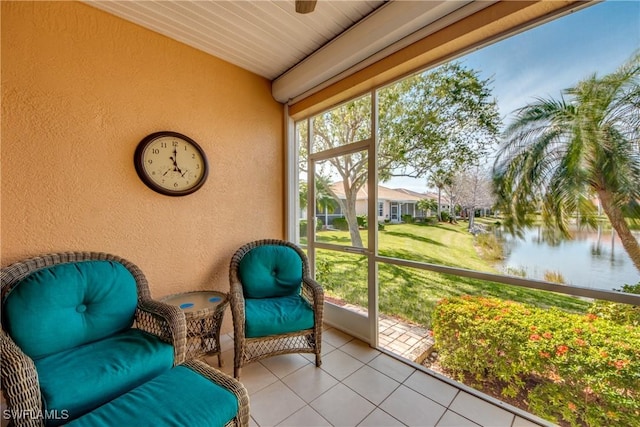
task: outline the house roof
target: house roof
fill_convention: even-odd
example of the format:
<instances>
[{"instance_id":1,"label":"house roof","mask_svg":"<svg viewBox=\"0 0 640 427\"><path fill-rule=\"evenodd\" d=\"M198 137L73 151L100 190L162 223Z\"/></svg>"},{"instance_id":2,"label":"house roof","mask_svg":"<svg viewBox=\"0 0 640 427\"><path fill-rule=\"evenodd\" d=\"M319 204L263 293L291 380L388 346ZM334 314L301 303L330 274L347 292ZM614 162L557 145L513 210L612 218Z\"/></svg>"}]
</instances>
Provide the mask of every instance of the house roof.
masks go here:
<instances>
[{"instance_id":1,"label":"house roof","mask_svg":"<svg viewBox=\"0 0 640 427\"><path fill-rule=\"evenodd\" d=\"M378 200L383 201L384 200L398 202L413 202L413 203L428 197L427 195L402 189L393 189L379 185L378 186ZM331 189L338 197L342 199L346 198L343 186L343 182L341 181L331 184ZM366 185L358 191L357 200L367 200L369 196L368 186Z\"/></svg>"},{"instance_id":2,"label":"house roof","mask_svg":"<svg viewBox=\"0 0 640 427\"><path fill-rule=\"evenodd\" d=\"M427 199L438 200L438 194L431 192L422 193L403 188L398 188L392 189L378 184L378 201L387 201L409 203L414 203L420 200ZM346 198L343 186L342 181L339 181L331 184L331 189L341 200ZM358 191L357 200L367 200L369 195L368 186L366 185ZM443 193L441 196L441 204L448 204L448 199Z\"/></svg>"},{"instance_id":3,"label":"house roof","mask_svg":"<svg viewBox=\"0 0 640 427\"><path fill-rule=\"evenodd\" d=\"M413 195L421 198L422 199L432 199L436 201L438 200L438 194L433 192L429 192L421 193L406 189L402 188L396 188L395 191L397 191ZM441 194L440 198L442 203L448 203L448 198L445 194Z\"/></svg>"}]
</instances>

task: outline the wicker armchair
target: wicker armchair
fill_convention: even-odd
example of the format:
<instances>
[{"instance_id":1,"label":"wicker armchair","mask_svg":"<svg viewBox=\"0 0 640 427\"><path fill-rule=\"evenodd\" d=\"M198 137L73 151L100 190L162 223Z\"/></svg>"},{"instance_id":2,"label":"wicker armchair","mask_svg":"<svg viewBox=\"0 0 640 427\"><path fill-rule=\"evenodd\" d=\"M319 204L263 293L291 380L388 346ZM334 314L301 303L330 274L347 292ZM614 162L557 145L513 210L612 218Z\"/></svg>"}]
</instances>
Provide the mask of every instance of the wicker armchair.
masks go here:
<instances>
[{"instance_id":1,"label":"wicker armchair","mask_svg":"<svg viewBox=\"0 0 640 427\"><path fill-rule=\"evenodd\" d=\"M54 316L57 304L69 306L71 311L89 315L93 309L90 304L100 304L105 294L111 292L109 276L102 282L104 270L111 268L119 274L115 282L126 276L127 299L114 292L108 297L117 311L122 304L133 309L133 323L123 331L132 331L124 341L134 339L133 334L148 337L149 343L155 340L162 357L153 360L155 370L133 380L140 384L179 366L186 367L237 395L237 416L226 425L248 425L248 396L243 386L232 378L200 362L192 361L185 362L186 342L186 327L184 314L178 307L152 300L146 278L136 265L118 256L95 252L66 252L43 255L17 262L0 270L2 306L2 331L0 335L1 355L1 388L11 416L10 425L25 426L57 425L74 419L82 425L82 414L91 415L92 407L87 405L74 411L64 409L59 412L48 406L47 395L58 386L50 381L66 364L53 362L43 366L43 361L64 353L67 362L74 360L74 351L96 345L101 338L76 347L74 342L69 343L63 333L55 333L66 327L73 332L73 326L38 320L40 311L49 305L47 297L39 298L41 292L60 298L50 305ZM100 265L86 289L70 287L56 276L62 271L79 272L76 276L82 276L95 265ZM45 352L38 353L39 341L35 341L28 335L33 323L23 324L24 315L42 328L34 334L44 337ZM145 361L138 356L138 361L129 362L125 351L122 362L137 367L136 375L145 370ZM122 394L98 396L113 405L128 389L123 389ZM38 280L37 277L47 277L34 286L19 287L25 280ZM175 390L167 390L166 396L151 396L171 403ZM118 317L120 313L104 312L101 319L93 318L88 322ZM74 375L67 375L62 383L73 389ZM26 295L35 295L40 304L34 308ZM101 389L100 379L94 379L88 388ZM104 372L114 372L112 367L96 365ZM10 301L18 301L11 310L6 310ZM49 380L48 389L41 383L45 377ZM23 288L32 290L31 294L19 293ZM63 417L54 421L46 417L52 415ZM57 285L64 286L65 292L59 291ZM78 341L86 338L79 332ZM129 380L125 370L124 381ZM104 329L97 334L106 334ZM53 351L53 356L44 353ZM49 291L55 287L56 292Z\"/></svg>"},{"instance_id":2,"label":"wicker armchair","mask_svg":"<svg viewBox=\"0 0 640 427\"><path fill-rule=\"evenodd\" d=\"M305 253L297 246L287 241L267 239L249 243L238 249L231 259L230 268L230 304L233 318L235 351L234 358L234 376L239 379L242 366L267 357L290 353L314 353L316 366L321 366L321 344L324 297L323 288L310 277L308 260ZM263 316L258 320L251 320L253 315L248 310L256 310L253 303L262 304L278 303L281 297L293 302L295 313L290 315L285 312L284 317L273 322L280 322L280 326L270 330L271 315ZM289 291L283 291L283 286L293 290L290 295L282 296ZM299 330L290 330L297 324L306 326ZM271 287L275 287L280 290L272 295ZM300 323L300 318L306 316L306 320ZM265 313L271 312L266 308Z\"/></svg>"}]
</instances>

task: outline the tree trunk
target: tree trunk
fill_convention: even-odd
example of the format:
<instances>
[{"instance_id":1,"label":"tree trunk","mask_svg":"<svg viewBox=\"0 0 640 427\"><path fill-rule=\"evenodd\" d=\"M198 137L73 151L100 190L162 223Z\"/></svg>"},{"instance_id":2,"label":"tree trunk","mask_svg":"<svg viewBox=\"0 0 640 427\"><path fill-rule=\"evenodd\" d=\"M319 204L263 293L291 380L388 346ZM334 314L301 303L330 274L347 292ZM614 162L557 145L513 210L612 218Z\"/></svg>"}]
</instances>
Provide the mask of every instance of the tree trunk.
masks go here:
<instances>
[{"instance_id":1,"label":"tree trunk","mask_svg":"<svg viewBox=\"0 0 640 427\"><path fill-rule=\"evenodd\" d=\"M347 221L349 229L351 240L352 246L361 248L364 247L362 241L360 234L359 229L356 212L355 213L355 208L351 210L348 206L345 212L345 217Z\"/></svg>"},{"instance_id":2,"label":"tree trunk","mask_svg":"<svg viewBox=\"0 0 640 427\"><path fill-rule=\"evenodd\" d=\"M471 232L474 226L475 214L475 209L471 208L469 211L468 220L469 218L469 223L468 230Z\"/></svg>"},{"instance_id":3,"label":"tree trunk","mask_svg":"<svg viewBox=\"0 0 640 427\"><path fill-rule=\"evenodd\" d=\"M640 245L638 241L631 232L620 208L616 206L612 199L612 195L608 192L603 190L598 190L598 195L603 209L610 221L612 226L617 233L621 241L623 247L631 259L631 260L636 268L640 273Z\"/></svg>"},{"instance_id":4,"label":"tree trunk","mask_svg":"<svg viewBox=\"0 0 640 427\"><path fill-rule=\"evenodd\" d=\"M326 203L324 207L325 219L324 228L326 229L328 225L328 208Z\"/></svg>"},{"instance_id":5,"label":"tree trunk","mask_svg":"<svg viewBox=\"0 0 640 427\"><path fill-rule=\"evenodd\" d=\"M359 229L357 218L356 206L357 190L356 191L350 186L349 189L345 188L347 197L345 203L345 210L344 214L348 224L351 240L352 246L362 248L364 247L362 241L360 234Z\"/></svg>"},{"instance_id":6,"label":"tree trunk","mask_svg":"<svg viewBox=\"0 0 640 427\"><path fill-rule=\"evenodd\" d=\"M442 221L441 210L441 187L438 187L438 196L437 213L438 221L440 222Z\"/></svg>"}]
</instances>

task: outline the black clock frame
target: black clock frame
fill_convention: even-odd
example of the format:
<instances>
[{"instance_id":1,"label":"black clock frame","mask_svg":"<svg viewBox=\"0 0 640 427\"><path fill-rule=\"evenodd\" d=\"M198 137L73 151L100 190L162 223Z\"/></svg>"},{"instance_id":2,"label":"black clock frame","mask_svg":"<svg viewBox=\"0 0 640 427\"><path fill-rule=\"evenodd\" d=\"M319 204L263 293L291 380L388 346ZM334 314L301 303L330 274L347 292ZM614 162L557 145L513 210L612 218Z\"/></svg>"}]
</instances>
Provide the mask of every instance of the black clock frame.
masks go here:
<instances>
[{"instance_id":1,"label":"black clock frame","mask_svg":"<svg viewBox=\"0 0 640 427\"><path fill-rule=\"evenodd\" d=\"M204 151L194 140L182 134L171 131L160 131L151 134L142 139L136 148L134 155L134 165L139 178L151 189L156 192L167 196L178 197L185 196L193 193L203 186L208 177L209 169L208 161ZM158 185L147 173L144 167L144 163L143 154L147 146L152 142L161 137L170 137L182 139L193 146L199 153L203 161L203 171L197 184L187 190L173 191Z\"/></svg>"}]
</instances>

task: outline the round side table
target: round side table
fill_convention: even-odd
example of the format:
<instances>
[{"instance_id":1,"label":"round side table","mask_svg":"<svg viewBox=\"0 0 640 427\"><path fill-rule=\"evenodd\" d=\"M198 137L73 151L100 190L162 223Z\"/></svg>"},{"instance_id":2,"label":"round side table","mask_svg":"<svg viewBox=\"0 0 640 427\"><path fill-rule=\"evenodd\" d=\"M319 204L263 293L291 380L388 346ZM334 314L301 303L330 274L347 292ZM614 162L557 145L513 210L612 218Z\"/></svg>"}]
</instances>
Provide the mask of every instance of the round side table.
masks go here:
<instances>
[{"instance_id":1,"label":"round side table","mask_svg":"<svg viewBox=\"0 0 640 427\"><path fill-rule=\"evenodd\" d=\"M197 358L207 355L217 355L219 367L222 367L220 340L220 330L225 310L229 303L228 294L215 291L191 291L167 296L159 300L178 307L185 313L187 332L187 343L186 354L187 358Z\"/></svg>"}]
</instances>

